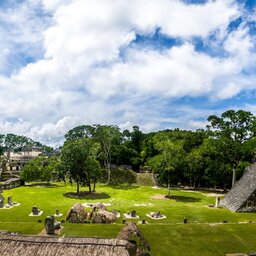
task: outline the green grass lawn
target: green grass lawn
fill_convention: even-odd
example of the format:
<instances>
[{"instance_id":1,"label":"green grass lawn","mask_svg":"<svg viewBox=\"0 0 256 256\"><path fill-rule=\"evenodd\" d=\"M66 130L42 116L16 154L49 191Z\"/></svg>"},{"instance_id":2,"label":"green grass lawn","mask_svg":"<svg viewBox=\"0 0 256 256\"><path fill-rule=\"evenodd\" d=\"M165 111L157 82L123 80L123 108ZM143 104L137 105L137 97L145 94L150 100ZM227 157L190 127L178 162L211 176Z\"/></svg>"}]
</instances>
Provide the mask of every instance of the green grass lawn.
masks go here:
<instances>
[{"instance_id":1,"label":"green grass lawn","mask_svg":"<svg viewBox=\"0 0 256 256\"><path fill-rule=\"evenodd\" d=\"M13 196L13 201L18 201L21 205L8 210L4 209L0 209L0 229L27 234L37 234L41 232L43 228L43 223L38 222L39 219L43 221L47 215L53 214L57 208L64 214L64 218L69 208L77 202L85 203L88 202L103 202L110 203L109 210L115 209L120 211L121 215L116 224L75 224L65 223L61 234L68 236L90 236L115 237L122 227L122 214L135 209L140 218L146 219L149 223L148 225L139 225L152 250L151 255L224 255L229 252L249 252L256 251L256 217L255 213L233 213L223 208L216 209L208 207L208 204L214 204L216 197L210 197L209 194L201 192L189 192L176 189L172 190L172 198L162 200L156 199L152 199L153 195L166 195L166 189L155 189L150 187L128 186L114 186L98 185L97 190L97 196L89 196L79 199L70 198L65 196L68 192L74 192L76 188L70 186L64 187L61 183L57 183L52 186L47 187L36 184L29 186L20 187L12 190L5 190L3 194L6 199L9 195ZM152 220L145 215L152 211L159 211L167 216L167 219L161 220ZM44 211L40 217L28 217L34 204ZM183 222L185 216L189 223L184 226ZM226 220L229 224L218 224ZM135 206L135 204L145 204L145 206ZM254 223L247 223L250 221Z\"/></svg>"}]
</instances>

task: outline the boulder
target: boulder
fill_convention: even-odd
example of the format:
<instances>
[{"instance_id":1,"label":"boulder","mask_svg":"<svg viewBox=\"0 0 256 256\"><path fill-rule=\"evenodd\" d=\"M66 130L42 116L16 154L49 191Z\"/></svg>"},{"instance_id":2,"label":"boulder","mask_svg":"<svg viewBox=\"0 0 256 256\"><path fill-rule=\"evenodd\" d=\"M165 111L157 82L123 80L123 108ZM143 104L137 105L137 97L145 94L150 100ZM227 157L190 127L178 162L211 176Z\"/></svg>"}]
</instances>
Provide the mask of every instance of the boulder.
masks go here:
<instances>
[{"instance_id":1,"label":"boulder","mask_svg":"<svg viewBox=\"0 0 256 256\"><path fill-rule=\"evenodd\" d=\"M76 203L76 204L72 206L68 212L66 217L66 221L68 221L74 223L83 223L85 222L87 218L87 214L84 208L81 203Z\"/></svg>"}]
</instances>

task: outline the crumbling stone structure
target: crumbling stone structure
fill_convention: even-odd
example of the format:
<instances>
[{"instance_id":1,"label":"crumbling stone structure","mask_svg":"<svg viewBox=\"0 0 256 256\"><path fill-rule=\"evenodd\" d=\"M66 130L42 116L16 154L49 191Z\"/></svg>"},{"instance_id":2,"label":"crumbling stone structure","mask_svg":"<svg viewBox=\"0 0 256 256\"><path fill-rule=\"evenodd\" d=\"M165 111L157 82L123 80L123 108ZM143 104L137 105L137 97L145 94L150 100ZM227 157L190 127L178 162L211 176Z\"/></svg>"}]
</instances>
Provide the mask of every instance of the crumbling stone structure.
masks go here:
<instances>
[{"instance_id":1,"label":"crumbling stone structure","mask_svg":"<svg viewBox=\"0 0 256 256\"><path fill-rule=\"evenodd\" d=\"M239 181L237 181L230 191L226 194L224 199L220 202L220 205L225 207L234 212L240 211L243 212L256 212L256 163L251 166L245 169L245 171L243 175Z\"/></svg>"}]
</instances>

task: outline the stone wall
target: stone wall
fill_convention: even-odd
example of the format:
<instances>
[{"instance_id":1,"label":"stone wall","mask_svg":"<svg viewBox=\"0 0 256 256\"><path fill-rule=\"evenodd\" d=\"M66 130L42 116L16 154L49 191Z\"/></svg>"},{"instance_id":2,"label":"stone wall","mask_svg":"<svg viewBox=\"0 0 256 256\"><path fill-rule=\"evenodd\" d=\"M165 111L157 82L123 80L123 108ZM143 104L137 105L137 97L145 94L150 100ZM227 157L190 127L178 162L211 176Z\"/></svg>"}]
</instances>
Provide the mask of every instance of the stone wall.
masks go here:
<instances>
[{"instance_id":1,"label":"stone wall","mask_svg":"<svg viewBox=\"0 0 256 256\"><path fill-rule=\"evenodd\" d=\"M238 211L256 211L256 195L255 197L256 189L256 164L255 164L250 167L246 169L243 175L240 180L239 179L227 194L226 194L224 199L221 202L221 204L230 210L235 212Z\"/></svg>"},{"instance_id":2,"label":"stone wall","mask_svg":"<svg viewBox=\"0 0 256 256\"><path fill-rule=\"evenodd\" d=\"M0 190L6 190L11 189L24 185L24 181L23 181L18 178L15 178L8 180L5 182L1 184L0 185Z\"/></svg>"},{"instance_id":3,"label":"stone wall","mask_svg":"<svg viewBox=\"0 0 256 256\"><path fill-rule=\"evenodd\" d=\"M152 186L156 185L155 176L151 173L136 173L126 166L120 166L112 165L111 170L111 178L110 183L113 184L136 184L148 186ZM105 182L107 179L107 173L104 169L102 176L100 180L101 182Z\"/></svg>"},{"instance_id":4,"label":"stone wall","mask_svg":"<svg viewBox=\"0 0 256 256\"><path fill-rule=\"evenodd\" d=\"M156 186L157 184L156 178L155 177L153 173L137 173L137 178L136 183L140 185L149 186Z\"/></svg>"}]
</instances>

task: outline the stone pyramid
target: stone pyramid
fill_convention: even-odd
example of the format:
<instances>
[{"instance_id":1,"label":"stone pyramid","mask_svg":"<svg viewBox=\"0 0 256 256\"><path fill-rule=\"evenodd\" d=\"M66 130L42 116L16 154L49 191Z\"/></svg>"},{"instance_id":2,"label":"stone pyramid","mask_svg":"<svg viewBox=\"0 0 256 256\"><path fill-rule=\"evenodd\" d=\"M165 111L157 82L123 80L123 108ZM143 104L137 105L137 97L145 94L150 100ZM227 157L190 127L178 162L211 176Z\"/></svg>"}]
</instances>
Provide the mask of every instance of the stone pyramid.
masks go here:
<instances>
[{"instance_id":1,"label":"stone pyramid","mask_svg":"<svg viewBox=\"0 0 256 256\"><path fill-rule=\"evenodd\" d=\"M224 206L225 207L234 212L241 211L252 212L256 212L256 163L251 166L245 169L245 171L243 175L240 180L236 182L234 186L231 189L225 196L223 200L221 200L220 205Z\"/></svg>"}]
</instances>

